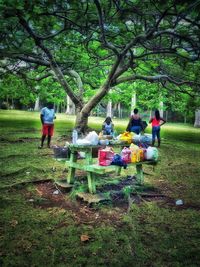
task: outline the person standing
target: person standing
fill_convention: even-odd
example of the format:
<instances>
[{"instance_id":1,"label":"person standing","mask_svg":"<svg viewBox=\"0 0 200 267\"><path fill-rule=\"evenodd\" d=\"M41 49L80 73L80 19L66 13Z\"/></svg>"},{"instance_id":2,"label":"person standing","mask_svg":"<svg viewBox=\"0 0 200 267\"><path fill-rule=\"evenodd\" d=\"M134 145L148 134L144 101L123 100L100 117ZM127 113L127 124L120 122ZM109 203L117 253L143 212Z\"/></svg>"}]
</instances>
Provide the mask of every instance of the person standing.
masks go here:
<instances>
[{"instance_id":1,"label":"person standing","mask_svg":"<svg viewBox=\"0 0 200 267\"><path fill-rule=\"evenodd\" d=\"M54 129L54 119L56 119L55 112L53 107L53 103L48 103L47 106L41 109L40 117L42 125L42 130L41 145L37 148L43 148L44 142L47 135L47 147L50 148L51 140L52 135L53 137Z\"/></svg>"},{"instance_id":2,"label":"person standing","mask_svg":"<svg viewBox=\"0 0 200 267\"><path fill-rule=\"evenodd\" d=\"M114 123L113 125L111 117L106 117L105 121L103 123L102 127L103 135L112 135L114 131Z\"/></svg>"},{"instance_id":3,"label":"person standing","mask_svg":"<svg viewBox=\"0 0 200 267\"><path fill-rule=\"evenodd\" d=\"M143 130L141 117L140 116L138 113L139 112L137 108L135 108L133 112L133 114L130 119L127 127L126 131L133 132L137 134L138 134Z\"/></svg>"},{"instance_id":4,"label":"person standing","mask_svg":"<svg viewBox=\"0 0 200 267\"><path fill-rule=\"evenodd\" d=\"M155 143L155 139L157 136L158 143L158 147L160 147L161 140L160 137L160 127L166 123L166 119L165 121L161 116L160 118L160 114L159 110L155 110L155 116L149 120L149 123L153 124L152 125L152 145L153 147Z\"/></svg>"}]
</instances>

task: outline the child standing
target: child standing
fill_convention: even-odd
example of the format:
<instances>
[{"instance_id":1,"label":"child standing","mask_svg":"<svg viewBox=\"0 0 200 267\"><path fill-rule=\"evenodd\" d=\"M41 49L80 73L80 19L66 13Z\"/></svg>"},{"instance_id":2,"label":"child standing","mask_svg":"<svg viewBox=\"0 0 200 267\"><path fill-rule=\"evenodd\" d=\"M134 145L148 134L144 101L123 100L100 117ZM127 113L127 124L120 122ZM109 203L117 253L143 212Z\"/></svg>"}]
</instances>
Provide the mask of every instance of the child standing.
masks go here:
<instances>
[{"instance_id":1,"label":"child standing","mask_svg":"<svg viewBox=\"0 0 200 267\"><path fill-rule=\"evenodd\" d=\"M165 120L161 117L160 116L159 110L155 110L155 115L154 117L150 119L149 123L152 123L152 145L153 147L155 143L155 139L157 136L158 143L158 147L160 147L160 141L161 143L160 136L160 127L167 122L165 121L167 120Z\"/></svg>"}]
</instances>

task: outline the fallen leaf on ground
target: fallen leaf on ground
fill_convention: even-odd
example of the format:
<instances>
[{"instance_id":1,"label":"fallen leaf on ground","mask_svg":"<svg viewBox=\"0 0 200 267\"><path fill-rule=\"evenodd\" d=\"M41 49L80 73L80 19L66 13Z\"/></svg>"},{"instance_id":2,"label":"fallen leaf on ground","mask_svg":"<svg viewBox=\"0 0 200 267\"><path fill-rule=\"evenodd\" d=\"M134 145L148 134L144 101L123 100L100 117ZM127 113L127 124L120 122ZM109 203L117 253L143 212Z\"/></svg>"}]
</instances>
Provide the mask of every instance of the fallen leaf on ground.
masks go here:
<instances>
[{"instance_id":1,"label":"fallen leaf on ground","mask_svg":"<svg viewBox=\"0 0 200 267\"><path fill-rule=\"evenodd\" d=\"M81 237L80 237L82 242L84 242L89 241L90 237L87 235L81 235Z\"/></svg>"}]
</instances>

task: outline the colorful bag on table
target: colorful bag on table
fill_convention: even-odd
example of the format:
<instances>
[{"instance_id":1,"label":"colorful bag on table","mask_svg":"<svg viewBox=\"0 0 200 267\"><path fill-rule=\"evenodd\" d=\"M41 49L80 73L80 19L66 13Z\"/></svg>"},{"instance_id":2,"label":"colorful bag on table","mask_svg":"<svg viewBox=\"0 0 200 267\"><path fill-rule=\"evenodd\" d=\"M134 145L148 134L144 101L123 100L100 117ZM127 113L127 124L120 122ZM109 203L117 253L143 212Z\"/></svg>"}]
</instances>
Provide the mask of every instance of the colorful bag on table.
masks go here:
<instances>
[{"instance_id":1,"label":"colorful bag on table","mask_svg":"<svg viewBox=\"0 0 200 267\"><path fill-rule=\"evenodd\" d=\"M141 161L140 160L140 153L139 148L136 144L135 146L133 143L130 145L131 155L131 162L134 163Z\"/></svg>"},{"instance_id":2,"label":"colorful bag on table","mask_svg":"<svg viewBox=\"0 0 200 267\"><path fill-rule=\"evenodd\" d=\"M134 133L129 132L125 131L127 132L122 133L120 137L120 141L123 141L129 144L132 142L133 134Z\"/></svg>"},{"instance_id":3,"label":"colorful bag on table","mask_svg":"<svg viewBox=\"0 0 200 267\"><path fill-rule=\"evenodd\" d=\"M141 135L143 134L137 134L139 135L134 135L133 140L133 141L135 144L139 144L144 143L142 144L150 145L152 142L152 135L150 134L145 134Z\"/></svg>"},{"instance_id":4,"label":"colorful bag on table","mask_svg":"<svg viewBox=\"0 0 200 267\"><path fill-rule=\"evenodd\" d=\"M143 134L145 135L141 135L140 140L141 143L144 143L148 145L152 144L152 135L150 134Z\"/></svg>"},{"instance_id":5,"label":"colorful bag on table","mask_svg":"<svg viewBox=\"0 0 200 267\"><path fill-rule=\"evenodd\" d=\"M125 163L130 163L131 161L131 150L128 148L126 147L125 146L121 152L121 156Z\"/></svg>"},{"instance_id":6,"label":"colorful bag on table","mask_svg":"<svg viewBox=\"0 0 200 267\"><path fill-rule=\"evenodd\" d=\"M127 166L127 164L126 163L119 154L115 154L112 161L111 165L115 165L123 167L125 170Z\"/></svg>"},{"instance_id":7,"label":"colorful bag on table","mask_svg":"<svg viewBox=\"0 0 200 267\"><path fill-rule=\"evenodd\" d=\"M107 147L104 149L99 149L98 154L98 161L99 165L104 166L106 166L111 165L112 159L113 161L114 153L114 152L112 148L111 147Z\"/></svg>"},{"instance_id":8,"label":"colorful bag on table","mask_svg":"<svg viewBox=\"0 0 200 267\"><path fill-rule=\"evenodd\" d=\"M158 159L158 149L154 147L149 146L146 150L145 154L145 158L146 160L150 160L157 161Z\"/></svg>"},{"instance_id":9,"label":"colorful bag on table","mask_svg":"<svg viewBox=\"0 0 200 267\"><path fill-rule=\"evenodd\" d=\"M145 149L141 147L139 147L139 153L138 151L139 155L140 161L144 161L145 159L145 155L146 149Z\"/></svg>"}]
</instances>

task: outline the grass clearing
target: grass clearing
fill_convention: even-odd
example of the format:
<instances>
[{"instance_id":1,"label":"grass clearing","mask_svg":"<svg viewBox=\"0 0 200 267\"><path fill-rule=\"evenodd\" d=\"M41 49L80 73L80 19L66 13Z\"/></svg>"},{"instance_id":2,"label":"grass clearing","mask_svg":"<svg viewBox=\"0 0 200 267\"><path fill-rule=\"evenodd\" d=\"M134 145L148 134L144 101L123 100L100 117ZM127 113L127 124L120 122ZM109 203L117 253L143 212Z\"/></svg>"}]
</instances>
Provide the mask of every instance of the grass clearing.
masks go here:
<instances>
[{"instance_id":1,"label":"grass clearing","mask_svg":"<svg viewBox=\"0 0 200 267\"><path fill-rule=\"evenodd\" d=\"M166 196L171 201L161 200L144 200L139 204L133 203L130 208L130 212L112 204L98 206L91 208L73 198L73 192L64 194L60 198L52 194L50 199L41 194L42 185L28 183L17 186L10 186L17 183L44 179L57 179L66 177L63 163L54 161L52 149L37 150L40 139L40 128L39 113L33 112L11 111L0 111L0 144L1 148L0 165L0 266L89 266L133 266L180 267L184 266L195 267L199 266L200 258L200 201L199 197L200 191L199 183L200 171L200 129L195 129L189 125L173 124L167 124L163 126L161 133L163 141L159 150L160 161L154 172L151 166L145 166L145 185L154 188ZM57 114L53 143L64 143L66 138L70 139L75 116L67 116L63 114ZM99 131L104 118L89 118L89 126ZM126 128L127 121L113 119L119 133ZM78 173L77 186L81 185L84 190L86 178L84 173ZM175 206L176 199L183 199L184 206ZM89 239L85 242L81 241L81 235L86 235ZM128 169L123 172L123 176L131 174L132 170ZM116 181L108 177L107 182L113 185ZM49 189L51 193L57 189L51 185ZM102 183L102 179L107 179L102 177L99 181L99 187Z\"/></svg>"}]
</instances>

